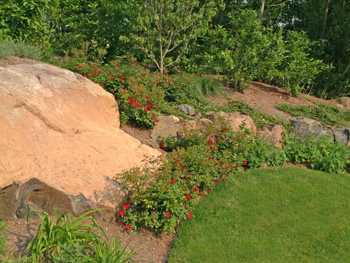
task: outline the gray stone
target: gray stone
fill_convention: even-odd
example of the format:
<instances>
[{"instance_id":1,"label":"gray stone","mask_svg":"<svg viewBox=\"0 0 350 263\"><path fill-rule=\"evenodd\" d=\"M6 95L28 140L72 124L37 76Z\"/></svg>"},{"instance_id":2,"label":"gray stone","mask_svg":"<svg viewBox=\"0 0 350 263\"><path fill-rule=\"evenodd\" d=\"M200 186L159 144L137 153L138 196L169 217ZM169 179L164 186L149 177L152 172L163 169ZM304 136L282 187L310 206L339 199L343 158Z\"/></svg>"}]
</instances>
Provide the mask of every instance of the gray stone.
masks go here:
<instances>
[{"instance_id":1,"label":"gray stone","mask_svg":"<svg viewBox=\"0 0 350 263\"><path fill-rule=\"evenodd\" d=\"M282 138L282 134L285 129L282 125L273 125L269 126L262 131L258 131L257 134L259 138L263 138L267 140L270 144L271 145L280 148L282 148L282 144L281 142Z\"/></svg>"},{"instance_id":2,"label":"gray stone","mask_svg":"<svg viewBox=\"0 0 350 263\"><path fill-rule=\"evenodd\" d=\"M237 113L227 113L220 111L221 112L217 112L214 114L208 116L211 116L214 122L222 120L222 121L226 121L229 126L231 127L234 132L238 132L240 130L240 126L244 125L244 126L252 132L255 133L257 129L252 118L248 115Z\"/></svg>"},{"instance_id":3,"label":"gray stone","mask_svg":"<svg viewBox=\"0 0 350 263\"><path fill-rule=\"evenodd\" d=\"M194 116L196 115L196 111L195 108L187 104L182 104L184 105L180 105L176 107L178 109L182 111L186 114L190 116Z\"/></svg>"},{"instance_id":4,"label":"gray stone","mask_svg":"<svg viewBox=\"0 0 350 263\"><path fill-rule=\"evenodd\" d=\"M151 133L151 137L155 142L159 143L159 139L162 137L166 138L167 137L177 137L177 133L179 128L179 120L176 116L172 115L168 116L167 115L163 115L158 118L160 120L152 130Z\"/></svg>"},{"instance_id":5,"label":"gray stone","mask_svg":"<svg viewBox=\"0 0 350 263\"><path fill-rule=\"evenodd\" d=\"M292 120L293 123L293 127L295 128L295 135L299 138L307 139L310 136L329 136L333 139L333 134L330 130L326 130L322 128L322 126L319 122L302 116L298 116Z\"/></svg>"},{"instance_id":6,"label":"gray stone","mask_svg":"<svg viewBox=\"0 0 350 263\"><path fill-rule=\"evenodd\" d=\"M350 130L347 128L341 128L333 130L334 138L335 141L341 143L343 145L348 146L349 144L349 140Z\"/></svg>"}]
</instances>

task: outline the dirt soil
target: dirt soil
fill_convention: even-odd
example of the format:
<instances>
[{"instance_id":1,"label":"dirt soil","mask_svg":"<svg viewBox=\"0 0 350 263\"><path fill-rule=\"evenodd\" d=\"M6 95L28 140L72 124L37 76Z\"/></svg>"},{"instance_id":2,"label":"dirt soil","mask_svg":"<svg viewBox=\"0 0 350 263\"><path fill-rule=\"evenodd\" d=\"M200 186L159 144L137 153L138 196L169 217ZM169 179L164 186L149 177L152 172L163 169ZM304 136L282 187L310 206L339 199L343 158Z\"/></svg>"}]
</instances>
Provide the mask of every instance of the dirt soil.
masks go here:
<instances>
[{"instance_id":1,"label":"dirt soil","mask_svg":"<svg viewBox=\"0 0 350 263\"><path fill-rule=\"evenodd\" d=\"M278 110L273 107L278 104L309 105L314 104L304 98L306 97L317 102L328 103L327 101L310 96L301 94L297 97L291 97L281 88L257 82L253 82L252 87L241 93L227 87L225 89L228 95L208 98L217 105L224 105L228 98L232 98L245 101L250 105L266 113L286 119L288 119L292 116ZM139 233L135 232L129 235L125 229L125 227L119 219L116 223L99 222L111 239L117 234L122 243L122 247L128 244L128 249L135 249L140 247L144 247L132 260L140 259L147 260L157 263L162 263L166 262L174 238L173 234L167 235L163 234L157 237L154 232L142 229ZM15 221L6 222L8 225L7 229L9 233L8 238L8 244L17 257L23 255L28 244L35 234L39 224L39 220L30 220L27 224L25 219L19 219ZM155 148L160 149L158 145L154 143L150 137L150 131L130 126L125 126L121 129L137 138L143 143Z\"/></svg>"}]
</instances>

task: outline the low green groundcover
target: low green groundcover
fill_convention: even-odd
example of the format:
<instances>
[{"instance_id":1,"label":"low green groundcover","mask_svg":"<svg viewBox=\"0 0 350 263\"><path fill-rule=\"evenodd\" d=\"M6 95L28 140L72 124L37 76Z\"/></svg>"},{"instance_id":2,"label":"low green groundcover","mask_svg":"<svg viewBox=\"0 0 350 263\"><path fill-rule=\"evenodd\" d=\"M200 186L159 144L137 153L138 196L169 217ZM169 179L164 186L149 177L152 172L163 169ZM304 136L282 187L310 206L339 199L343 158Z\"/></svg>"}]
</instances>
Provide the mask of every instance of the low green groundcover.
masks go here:
<instances>
[{"instance_id":1,"label":"low green groundcover","mask_svg":"<svg viewBox=\"0 0 350 263\"><path fill-rule=\"evenodd\" d=\"M256 170L248 172L235 174L225 182L220 183L214 190L194 211L192 220L184 220L180 228L170 255L169 262L202 262L260 262L350 262L350 176L342 174L333 174L297 168L281 168L273 170Z\"/></svg>"}]
</instances>

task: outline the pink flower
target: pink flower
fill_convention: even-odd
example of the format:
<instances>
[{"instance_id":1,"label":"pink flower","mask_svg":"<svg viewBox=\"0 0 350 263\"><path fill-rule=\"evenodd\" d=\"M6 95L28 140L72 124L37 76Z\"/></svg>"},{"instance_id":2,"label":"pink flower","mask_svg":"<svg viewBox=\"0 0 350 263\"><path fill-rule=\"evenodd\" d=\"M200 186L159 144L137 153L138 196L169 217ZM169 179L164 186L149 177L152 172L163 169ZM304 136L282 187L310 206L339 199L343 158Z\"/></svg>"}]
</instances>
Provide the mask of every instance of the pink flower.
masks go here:
<instances>
[{"instance_id":1,"label":"pink flower","mask_svg":"<svg viewBox=\"0 0 350 263\"><path fill-rule=\"evenodd\" d=\"M171 216L169 212L166 212L165 214L168 219L170 216Z\"/></svg>"},{"instance_id":2,"label":"pink flower","mask_svg":"<svg viewBox=\"0 0 350 263\"><path fill-rule=\"evenodd\" d=\"M131 226L129 225L127 225L126 228L126 230L130 231L131 230Z\"/></svg>"}]
</instances>

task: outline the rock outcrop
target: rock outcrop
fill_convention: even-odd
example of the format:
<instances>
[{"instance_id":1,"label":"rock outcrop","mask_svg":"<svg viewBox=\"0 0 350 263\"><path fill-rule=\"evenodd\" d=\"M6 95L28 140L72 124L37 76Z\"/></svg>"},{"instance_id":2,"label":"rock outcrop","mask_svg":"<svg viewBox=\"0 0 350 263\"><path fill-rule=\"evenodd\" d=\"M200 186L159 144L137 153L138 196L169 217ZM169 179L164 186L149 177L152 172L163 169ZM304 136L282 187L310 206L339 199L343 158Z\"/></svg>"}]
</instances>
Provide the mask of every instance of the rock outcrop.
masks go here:
<instances>
[{"instance_id":1,"label":"rock outcrop","mask_svg":"<svg viewBox=\"0 0 350 263\"><path fill-rule=\"evenodd\" d=\"M140 166L144 155L157 156L158 151L142 144L136 139L119 129L119 116L118 107L112 95L87 79L71 72L45 63L19 60L17 64L8 63L0 65L0 220L10 220L24 215L29 205L41 211L52 212L56 209L76 214L80 214L94 208L103 207L114 208L121 205L126 195L121 189L119 183L111 179L123 170L135 166ZM96 216L109 221L113 218L115 211L110 208L99 212Z\"/></svg>"}]
</instances>

